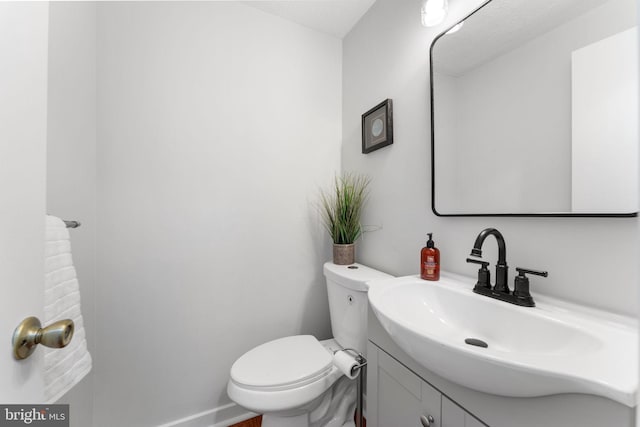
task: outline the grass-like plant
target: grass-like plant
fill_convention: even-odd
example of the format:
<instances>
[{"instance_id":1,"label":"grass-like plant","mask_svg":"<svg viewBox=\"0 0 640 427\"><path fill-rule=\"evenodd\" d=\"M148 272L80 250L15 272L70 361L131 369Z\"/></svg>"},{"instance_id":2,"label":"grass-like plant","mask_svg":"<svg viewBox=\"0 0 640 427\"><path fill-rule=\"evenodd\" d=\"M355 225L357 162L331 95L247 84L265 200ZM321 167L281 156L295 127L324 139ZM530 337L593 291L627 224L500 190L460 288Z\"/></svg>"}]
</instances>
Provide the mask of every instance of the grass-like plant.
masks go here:
<instances>
[{"instance_id":1,"label":"grass-like plant","mask_svg":"<svg viewBox=\"0 0 640 427\"><path fill-rule=\"evenodd\" d=\"M345 173L340 177L336 176L334 182L334 187L329 191L321 191L321 204L320 208L323 222L332 239L335 244L351 244L355 242L362 233L362 227L360 222L360 218L363 207L368 197L368 186L371 180L367 176L354 173Z\"/></svg>"}]
</instances>

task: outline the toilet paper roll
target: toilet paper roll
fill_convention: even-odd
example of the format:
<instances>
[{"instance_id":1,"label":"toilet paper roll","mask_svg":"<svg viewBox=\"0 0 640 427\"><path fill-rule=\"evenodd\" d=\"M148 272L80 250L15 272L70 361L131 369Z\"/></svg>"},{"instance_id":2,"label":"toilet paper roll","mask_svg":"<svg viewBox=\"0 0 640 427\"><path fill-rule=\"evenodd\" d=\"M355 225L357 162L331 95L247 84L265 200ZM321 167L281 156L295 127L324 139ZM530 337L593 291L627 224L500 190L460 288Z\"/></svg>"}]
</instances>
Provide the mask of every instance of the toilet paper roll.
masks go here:
<instances>
[{"instance_id":1,"label":"toilet paper roll","mask_svg":"<svg viewBox=\"0 0 640 427\"><path fill-rule=\"evenodd\" d=\"M351 379L357 378L358 370L354 368L356 368L359 364L352 355L344 351L339 351L333 355L333 362L336 367L346 376Z\"/></svg>"}]
</instances>

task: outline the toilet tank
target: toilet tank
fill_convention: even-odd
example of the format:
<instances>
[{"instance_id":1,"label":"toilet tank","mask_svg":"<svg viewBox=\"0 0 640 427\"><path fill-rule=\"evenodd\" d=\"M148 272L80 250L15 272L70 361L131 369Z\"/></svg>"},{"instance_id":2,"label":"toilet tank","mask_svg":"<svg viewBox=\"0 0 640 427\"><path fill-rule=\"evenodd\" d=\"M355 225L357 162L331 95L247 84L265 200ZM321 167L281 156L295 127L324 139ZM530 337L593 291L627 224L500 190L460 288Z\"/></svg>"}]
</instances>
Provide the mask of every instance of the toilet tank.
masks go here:
<instances>
[{"instance_id":1,"label":"toilet tank","mask_svg":"<svg viewBox=\"0 0 640 427\"><path fill-rule=\"evenodd\" d=\"M366 353L368 300L367 296L368 288L366 282L374 279L389 278L393 276L360 264L342 265L337 265L327 261L324 265L324 274L326 278L332 330L334 338L344 348L353 348L364 354Z\"/></svg>"}]
</instances>

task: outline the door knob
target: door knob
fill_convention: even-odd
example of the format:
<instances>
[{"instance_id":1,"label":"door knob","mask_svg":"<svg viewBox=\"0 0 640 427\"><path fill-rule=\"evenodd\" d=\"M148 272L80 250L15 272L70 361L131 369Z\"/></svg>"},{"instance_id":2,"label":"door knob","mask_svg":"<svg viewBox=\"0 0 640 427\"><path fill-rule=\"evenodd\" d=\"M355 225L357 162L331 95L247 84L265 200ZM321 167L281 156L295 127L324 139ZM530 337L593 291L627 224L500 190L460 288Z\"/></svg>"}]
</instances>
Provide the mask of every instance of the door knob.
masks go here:
<instances>
[{"instance_id":1,"label":"door knob","mask_svg":"<svg viewBox=\"0 0 640 427\"><path fill-rule=\"evenodd\" d=\"M423 427L429 427L434 426L435 419L430 415L427 416L423 415L420 417L420 421Z\"/></svg>"},{"instance_id":2,"label":"door knob","mask_svg":"<svg viewBox=\"0 0 640 427\"><path fill-rule=\"evenodd\" d=\"M58 321L44 328L41 327L41 323L37 317L27 317L16 328L13 335L12 342L14 353L14 357L19 360L29 357L33 352L38 344L53 348L62 348L67 346L73 337L74 329L74 321L67 319Z\"/></svg>"}]
</instances>

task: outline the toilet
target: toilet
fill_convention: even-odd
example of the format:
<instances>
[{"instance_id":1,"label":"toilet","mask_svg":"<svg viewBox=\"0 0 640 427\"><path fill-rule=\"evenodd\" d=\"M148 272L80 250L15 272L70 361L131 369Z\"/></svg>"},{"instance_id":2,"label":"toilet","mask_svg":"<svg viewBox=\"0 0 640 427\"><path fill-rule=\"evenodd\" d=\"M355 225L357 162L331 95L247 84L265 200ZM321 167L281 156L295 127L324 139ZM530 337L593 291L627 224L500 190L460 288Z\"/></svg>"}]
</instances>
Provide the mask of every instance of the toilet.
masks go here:
<instances>
[{"instance_id":1,"label":"toilet","mask_svg":"<svg viewBox=\"0 0 640 427\"><path fill-rule=\"evenodd\" d=\"M333 363L333 352L349 347L365 354L367 338L368 281L392 276L360 264L340 265L326 262L323 269L326 280L332 329L335 338L321 341L310 335L298 335L281 338L257 346L240 357L232 366L226 392L234 402L251 411L263 414L262 427L344 427L355 426L353 420L356 397L355 380L348 379Z\"/></svg>"}]
</instances>

